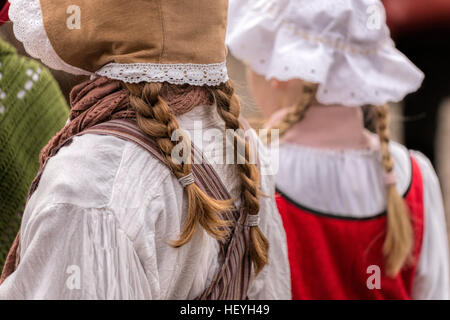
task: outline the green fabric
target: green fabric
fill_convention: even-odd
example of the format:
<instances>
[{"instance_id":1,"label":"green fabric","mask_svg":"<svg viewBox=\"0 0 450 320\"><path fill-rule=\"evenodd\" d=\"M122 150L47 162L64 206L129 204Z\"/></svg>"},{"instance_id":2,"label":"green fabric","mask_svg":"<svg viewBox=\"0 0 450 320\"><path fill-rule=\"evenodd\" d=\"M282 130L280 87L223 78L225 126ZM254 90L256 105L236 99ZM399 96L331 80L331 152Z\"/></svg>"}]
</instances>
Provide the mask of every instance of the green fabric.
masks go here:
<instances>
[{"instance_id":1,"label":"green fabric","mask_svg":"<svg viewBox=\"0 0 450 320\"><path fill-rule=\"evenodd\" d=\"M48 70L35 61L18 55L13 47L0 40L0 262L2 266L19 227L29 187L39 168L39 152L45 146L52 136L64 126L67 120L69 111L66 101L57 84Z\"/></svg>"}]
</instances>

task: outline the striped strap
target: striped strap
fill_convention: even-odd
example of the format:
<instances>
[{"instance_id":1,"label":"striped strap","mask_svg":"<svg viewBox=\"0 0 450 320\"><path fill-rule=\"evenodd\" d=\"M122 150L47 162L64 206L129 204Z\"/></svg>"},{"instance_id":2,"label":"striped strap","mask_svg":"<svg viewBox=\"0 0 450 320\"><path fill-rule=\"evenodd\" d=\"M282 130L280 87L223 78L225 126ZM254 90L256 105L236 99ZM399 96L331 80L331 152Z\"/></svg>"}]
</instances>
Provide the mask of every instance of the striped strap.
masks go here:
<instances>
[{"instance_id":1,"label":"striped strap","mask_svg":"<svg viewBox=\"0 0 450 320\"><path fill-rule=\"evenodd\" d=\"M221 243L221 249L220 253L223 263L221 267L211 283L197 299L202 300L246 300L250 282L252 266L248 247L250 242L248 214L245 214L242 205L240 209L225 213L223 218L232 221L234 228L230 231L231 237L226 241ZM77 136L87 134L112 135L125 140L134 142L146 150L163 163L167 165L167 161L157 147L156 142L141 132L133 120L113 120L93 127L81 132ZM193 173L196 183L202 190L215 199L225 200L231 198L225 187L214 169L206 160L202 153L193 146L192 150L194 158ZM5 267L2 272L0 283L12 273L20 262L18 251L20 230L10 251ZM38 186L45 164L44 164L34 181L29 194L29 198ZM65 141L57 148L53 150L52 157L63 147L71 144L73 136Z\"/></svg>"},{"instance_id":2,"label":"striped strap","mask_svg":"<svg viewBox=\"0 0 450 320\"><path fill-rule=\"evenodd\" d=\"M112 135L119 138L136 143L151 154L156 158L163 163L170 169L167 160L155 141L139 129L134 120L112 120L89 128L78 134L78 136L86 134ZM232 198L218 175L212 166L207 161L200 150L192 144L191 150L193 159L193 164L192 169L195 182L200 188L210 196L218 200L227 200ZM234 212L232 216L228 217L233 221L237 221L240 215L239 212Z\"/></svg>"},{"instance_id":3,"label":"striped strap","mask_svg":"<svg viewBox=\"0 0 450 320\"><path fill-rule=\"evenodd\" d=\"M221 242L221 252L223 264L210 285L197 299L202 300L239 300L246 299L251 276L251 263L248 246L250 242L249 233L248 215L243 211L243 204L240 209L225 213L223 218L232 221L233 229L231 232L231 237L225 242ZM141 131L134 121L126 120L111 120L88 129L77 135L89 134L112 135L122 139L136 143L163 163L168 166L166 158L161 152L155 141ZM227 200L232 198L223 184L219 176L200 151L192 144L191 150L193 158L193 164L192 169L195 182L200 188L210 196L218 200Z\"/></svg>"}]
</instances>

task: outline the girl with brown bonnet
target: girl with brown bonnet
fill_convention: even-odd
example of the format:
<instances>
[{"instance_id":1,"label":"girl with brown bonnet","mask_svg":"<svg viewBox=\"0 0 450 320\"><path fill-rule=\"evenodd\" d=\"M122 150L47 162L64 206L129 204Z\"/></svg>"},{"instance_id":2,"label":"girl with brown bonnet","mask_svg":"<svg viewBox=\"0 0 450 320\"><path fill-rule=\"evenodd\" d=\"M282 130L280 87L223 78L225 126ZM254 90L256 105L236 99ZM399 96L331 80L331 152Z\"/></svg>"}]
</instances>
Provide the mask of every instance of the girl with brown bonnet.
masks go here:
<instances>
[{"instance_id":1,"label":"girl with brown bonnet","mask_svg":"<svg viewBox=\"0 0 450 320\"><path fill-rule=\"evenodd\" d=\"M290 298L289 270L283 227L272 196L274 189L271 176L261 175L259 170L267 159L258 152L259 163L250 162L250 154L256 151L248 144L252 139L259 145L254 132L246 139L235 133L233 139L235 164L223 164L197 149L226 151L223 141L202 135L200 144L191 148L189 136L193 136L194 124L200 122L203 130L241 129L239 101L227 76L224 39L227 21L227 0L200 1L154 0L124 2L117 0L98 1L84 0L73 6L71 1L15 0L11 2L10 17L15 26L16 37L23 42L28 52L51 67L72 73L91 75L91 80L77 86L72 90L70 122L44 148L41 155L41 170L31 188L20 231L3 270L0 297L10 299L56 298L60 299L201 299ZM173 139L181 127L184 131L181 141L185 147L181 153L175 152L178 142Z\"/></svg>"}]
</instances>

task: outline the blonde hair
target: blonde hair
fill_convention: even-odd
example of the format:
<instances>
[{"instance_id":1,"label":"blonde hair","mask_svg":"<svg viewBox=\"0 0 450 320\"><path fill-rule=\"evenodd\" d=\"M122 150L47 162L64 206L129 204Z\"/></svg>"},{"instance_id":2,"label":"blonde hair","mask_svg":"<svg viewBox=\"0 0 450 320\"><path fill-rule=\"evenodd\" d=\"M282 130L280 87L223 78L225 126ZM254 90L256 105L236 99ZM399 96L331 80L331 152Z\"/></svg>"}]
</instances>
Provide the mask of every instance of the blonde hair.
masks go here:
<instances>
[{"instance_id":1,"label":"blonde hair","mask_svg":"<svg viewBox=\"0 0 450 320\"><path fill-rule=\"evenodd\" d=\"M399 273L403 266L409 262L412 256L413 242L413 233L412 224L410 218L410 214L405 202L398 192L395 184L387 184L387 229L386 236L383 247L383 252L386 258L386 274L394 278ZM389 150L389 142L390 138L389 127L390 119L388 106L380 106L375 107L376 117L376 128L380 141L380 147L382 155L382 163L386 174L393 173L394 161Z\"/></svg>"},{"instance_id":2,"label":"blonde hair","mask_svg":"<svg viewBox=\"0 0 450 320\"><path fill-rule=\"evenodd\" d=\"M186 176L192 172L192 164L184 162L180 164L173 161L171 154L175 145L171 138L173 132L179 128L178 122L161 94L162 90L172 85L165 83L142 83L140 84L125 84L130 93L130 105L135 111L138 125L143 132L154 138L165 157L169 166L178 179ZM220 214L232 208L232 200L226 201L219 201L205 194L195 183L185 187L188 200L188 210L186 219L179 238L171 243L175 247L180 247L189 242L199 225L212 236L219 240L224 240L228 238L230 233L229 222L222 219ZM236 133L234 139L235 144L243 144L243 149L235 147L235 159L243 156L242 162L237 162L239 167L245 210L249 215L259 215L259 173L255 165L249 163L250 148L248 143ZM227 82L221 86L205 88L214 99L217 105L217 111L224 121L227 129L238 129L242 128L238 119L240 112L240 104L231 83ZM255 272L259 273L268 262L268 242L258 226L250 227L250 245L249 249ZM245 155L239 155L237 150L245 150ZM190 145L190 141L184 141L188 137L183 137L183 142Z\"/></svg>"},{"instance_id":3,"label":"blonde hair","mask_svg":"<svg viewBox=\"0 0 450 320\"><path fill-rule=\"evenodd\" d=\"M398 192L395 184L387 184L386 196L387 194L387 230L385 240L383 246L383 252L386 262L386 274L391 277L395 277L399 273L403 266L409 262L412 256L413 242L413 234L412 225L409 212L405 202ZM317 91L318 85L307 83L304 88L304 93L300 102L291 109L276 125L269 129L279 129L279 136L281 137L297 123L303 120L307 111L315 101L315 96ZM394 161L389 149L389 142L390 138L389 127L389 110L387 106L374 107L376 115L375 124L377 133L380 140L380 148L382 156L382 163L386 174L393 174Z\"/></svg>"}]
</instances>

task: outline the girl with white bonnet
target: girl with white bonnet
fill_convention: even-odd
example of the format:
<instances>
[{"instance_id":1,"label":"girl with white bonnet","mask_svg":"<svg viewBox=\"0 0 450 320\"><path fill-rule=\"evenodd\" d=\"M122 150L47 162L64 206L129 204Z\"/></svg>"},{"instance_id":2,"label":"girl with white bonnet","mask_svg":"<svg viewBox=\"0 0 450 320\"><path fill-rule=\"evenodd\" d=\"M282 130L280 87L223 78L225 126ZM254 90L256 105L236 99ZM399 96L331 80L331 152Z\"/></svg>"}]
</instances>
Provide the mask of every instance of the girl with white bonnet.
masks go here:
<instances>
[{"instance_id":1,"label":"girl with white bonnet","mask_svg":"<svg viewBox=\"0 0 450 320\"><path fill-rule=\"evenodd\" d=\"M398 102L419 88L425 75L396 49L386 25L383 5L377 0L231 0L228 44L232 54L247 63L249 84L254 97L268 119L268 127L279 130L281 141L279 153L280 163L277 179L277 203L286 230L291 271L292 294L294 299L447 299L449 292L449 271L446 226L440 187L434 170L425 156L389 140L389 102ZM361 106L371 105L376 116L377 136L364 129Z\"/></svg>"},{"instance_id":2,"label":"girl with white bonnet","mask_svg":"<svg viewBox=\"0 0 450 320\"><path fill-rule=\"evenodd\" d=\"M250 154L258 152L249 144L260 145L253 131L246 140L235 131L231 141L236 147L230 157L240 162L218 162L208 150L227 151L222 140L203 133L191 146L197 124L202 129L220 133L244 127L239 119L240 105L227 75L225 37L227 22L227 0L76 1L62 0L11 0L10 15L16 36L31 55L53 68L76 74L90 75L91 79L72 89L70 121L41 152L41 169L31 188L20 231L10 252L2 274L0 299L288 299L291 295L285 233L275 205L273 177L259 174L267 159L256 154L260 162L251 162ZM183 130L178 140L173 138Z\"/></svg>"}]
</instances>

